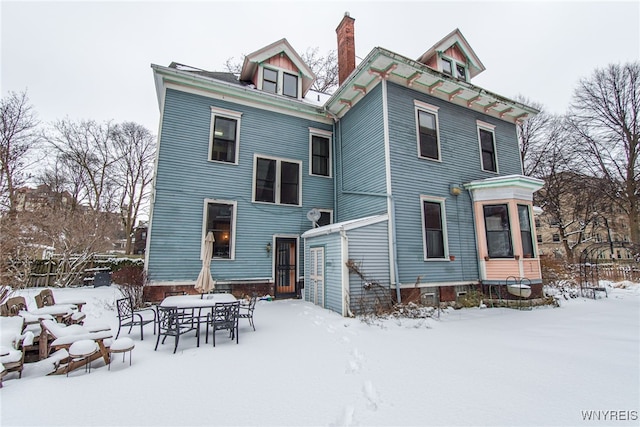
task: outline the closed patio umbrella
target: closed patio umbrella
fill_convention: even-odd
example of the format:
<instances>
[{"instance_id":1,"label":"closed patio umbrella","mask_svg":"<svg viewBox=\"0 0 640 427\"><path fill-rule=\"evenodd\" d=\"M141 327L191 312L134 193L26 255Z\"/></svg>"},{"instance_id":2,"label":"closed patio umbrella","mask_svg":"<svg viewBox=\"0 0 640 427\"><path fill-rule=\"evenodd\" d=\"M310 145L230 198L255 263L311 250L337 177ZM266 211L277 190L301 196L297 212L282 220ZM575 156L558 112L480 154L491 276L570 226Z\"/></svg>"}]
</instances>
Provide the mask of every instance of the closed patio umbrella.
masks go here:
<instances>
[{"instance_id":1,"label":"closed patio umbrella","mask_svg":"<svg viewBox=\"0 0 640 427\"><path fill-rule=\"evenodd\" d=\"M204 294L214 289L215 285L214 281L211 275L210 268L211 261L213 253L213 244L215 240L212 232L208 232L205 238L205 248L203 256L203 264L195 285L195 289Z\"/></svg>"}]
</instances>

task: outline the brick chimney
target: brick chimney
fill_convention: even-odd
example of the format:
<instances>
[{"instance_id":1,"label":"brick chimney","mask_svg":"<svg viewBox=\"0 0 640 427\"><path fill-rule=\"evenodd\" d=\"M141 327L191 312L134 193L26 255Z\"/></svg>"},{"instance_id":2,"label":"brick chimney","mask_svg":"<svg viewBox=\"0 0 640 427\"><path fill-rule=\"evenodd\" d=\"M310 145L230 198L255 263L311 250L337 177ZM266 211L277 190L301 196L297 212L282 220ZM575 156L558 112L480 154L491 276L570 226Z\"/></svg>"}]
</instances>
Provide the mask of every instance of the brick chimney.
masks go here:
<instances>
[{"instance_id":1,"label":"brick chimney","mask_svg":"<svg viewBox=\"0 0 640 427\"><path fill-rule=\"evenodd\" d=\"M344 16L338 27L336 28L338 49L338 58L339 84L341 85L347 78L355 68L355 52L354 29L354 19L349 16L349 12L345 12Z\"/></svg>"}]
</instances>

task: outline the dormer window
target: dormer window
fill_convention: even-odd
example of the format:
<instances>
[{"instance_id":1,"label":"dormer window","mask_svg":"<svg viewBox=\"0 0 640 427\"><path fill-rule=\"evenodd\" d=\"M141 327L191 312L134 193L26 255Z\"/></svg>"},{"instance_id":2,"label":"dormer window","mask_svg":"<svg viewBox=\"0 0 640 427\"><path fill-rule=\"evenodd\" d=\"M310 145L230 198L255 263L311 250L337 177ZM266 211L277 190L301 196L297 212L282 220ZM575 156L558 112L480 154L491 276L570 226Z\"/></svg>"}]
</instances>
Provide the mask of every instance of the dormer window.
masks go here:
<instances>
[{"instance_id":1,"label":"dormer window","mask_svg":"<svg viewBox=\"0 0 640 427\"><path fill-rule=\"evenodd\" d=\"M299 80L297 76L281 69L280 70L264 67L263 66L262 81L262 90L266 92L282 95L298 99L299 90Z\"/></svg>"},{"instance_id":2,"label":"dormer window","mask_svg":"<svg viewBox=\"0 0 640 427\"><path fill-rule=\"evenodd\" d=\"M283 72L283 95L295 98L298 98L298 77L289 73Z\"/></svg>"},{"instance_id":3,"label":"dormer window","mask_svg":"<svg viewBox=\"0 0 640 427\"><path fill-rule=\"evenodd\" d=\"M274 70L267 68L263 68L263 81L262 90L268 92L273 93L277 93L278 72Z\"/></svg>"},{"instance_id":4,"label":"dormer window","mask_svg":"<svg viewBox=\"0 0 640 427\"><path fill-rule=\"evenodd\" d=\"M442 58L442 72L444 73L452 76L453 74L452 67L452 63L450 60Z\"/></svg>"},{"instance_id":5,"label":"dormer window","mask_svg":"<svg viewBox=\"0 0 640 427\"><path fill-rule=\"evenodd\" d=\"M458 79L466 81L467 80L466 75L466 68L464 65L457 63L456 66L457 73L457 77Z\"/></svg>"}]
</instances>

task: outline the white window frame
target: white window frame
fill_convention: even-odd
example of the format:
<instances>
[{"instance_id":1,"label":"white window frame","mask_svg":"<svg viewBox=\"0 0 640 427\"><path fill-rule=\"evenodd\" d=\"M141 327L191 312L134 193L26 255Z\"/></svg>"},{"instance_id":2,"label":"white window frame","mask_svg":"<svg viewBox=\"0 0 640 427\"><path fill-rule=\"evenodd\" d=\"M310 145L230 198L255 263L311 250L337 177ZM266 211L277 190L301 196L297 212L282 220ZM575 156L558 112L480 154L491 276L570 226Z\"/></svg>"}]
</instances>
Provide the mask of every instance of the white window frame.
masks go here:
<instances>
[{"instance_id":1,"label":"white window frame","mask_svg":"<svg viewBox=\"0 0 640 427\"><path fill-rule=\"evenodd\" d=\"M317 209L319 212L324 213L329 213L330 217L330 221L329 224L333 224L334 223L333 218L333 210L331 209ZM314 229L320 227L314 222L312 224Z\"/></svg>"},{"instance_id":2,"label":"white window frame","mask_svg":"<svg viewBox=\"0 0 640 427\"><path fill-rule=\"evenodd\" d=\"M277 72L276 93L278 95L284 96L290 99L302 99L302 79L300 73L296 73L295 71L275 66L271 64L259 65L257 82L259 90L263 91L263 74L265 68L273 71ZM296 77L297 79L297 96L296 98L283 94L284 78L283 73L286 73Z\"/></svg>"},{"instance_id":3,"label":"white window frame","mask_svg":"<svg viewBox=\"0 0 640 427\"><path fill-rule=\"evenodd\" d=\"M332 159L332 139L333 135L332 132L314 128L310 127L309 130L309 175L324 178L332 178L332 166L333 168ZM313 136L317 136L329 139L329 152L328 175L319 175L313 173Z\"/></svg>"},{"instance_id":4,"label":"white window frame","mask_svg":"<svg viewBox=\"0 0 640 427\"><path fill-rule=\"evenodd\" d=\"M230 258L220 258L212 257L212 261L226 261L235 260L236 235L237 211L237 201L233 200L214 199L204 198L203 213L201 235L201 252L200 259L204 259L205 242L207 227L208 204L212 203L215 204L224 204L233 206L233 211L231 224L230 243Z\"/></svg>"},{"instance_id":5,"label":"white window frame","mask_svg":"<svg viewBox=\"0 0 640 427\"><path fill-rule=\"evenodd\" d=\"M478 143L480 158L481 170L490 173L499 174L499 168L497 148L496 139L495 128L496 126L492 124L478 120L477 121L477 133ZM489 170L485 168L482 153L482 144L480 130L482 130L492 133L493 151L496 171Z\"/></svg>"},{"instance_id":6,"label":"white window frame","mask_svg":"<svg viewBox=\"0 0 640 427\"><path fill-rule=\"evenodd\" d=\"M254 154L252 185L252 202L269 205L273 205L295 207L302 207L302 161L298 160L271 156L258 154ZM273 202L256 201L256 185L257 163L259 158L276 161L275 196L275 201ZM284 204L280 202L281 194L281 165L283 161L285 162L298 164L298 204Z\"/></svg>"},{"instance_id":7,"label":"white window frame","mask_svg":"<svg viewBox=\"0 0 640 427\"><path fill-rule=\"evenodd\" d=\"M439 120L438 113L439 107L418 100L414 100L415 120L416 131L417 151L418 158L427 160L441 162L442 160L442 156L440 140ZM438 153L438 158L434 158L426 157L421 155L420 142L420 134L419 111L423 111L427 113L433 114L435 116L436 138L437 147Z\"/></svg>"},{"instance_id":8,"label":"white window frame","mask_svg":"<svg viewBox=\"0 0 640 427\"><path fill-rule=\"evenodd\" d=\"M226 164L238 165L239 159L240 132L241 126L241 119L242 113L240 112L229 110L211 106L210 132L209 137L209 144L207 160L211 162ZM212 159L212 154L214 142L215 121L215 117L219 117L236 120L235 158L233 162L228 162Z\"/></svg>"},{"instance_id":9,"label":"white window frame","mask_svg":"<svg viewBox=\"0 0 640 427\"><path fill-rule=\"evenodd\" d=\"M469 80L469 70L467 64L464 62L459 61L447 55L442 55L440 59L440 72L451 77L468 82ZM444 71L444 66L443 64L445 60L451 64L452 73L450 75ZM457 67L459 65L465 68L465 74L464 78L459 77Z\"/></svg>"},{"instance_id":10,"label":"white window frame","mask_svg":"<svg viewBox=\"0 0 640 427\"><path fill-rule=\"evenodd\" d=\"M422 231L423 259L424 261L433 262L450 261L448 243L448 236L446 218L446 199L441 197L421 195L420 200L421 226ZM427 258L427 243L426 239L427 235L426 230L425 223L424 202L438 203L441 207L441 217L443 232L444 258Z\"/></svg>"}]
</instances>

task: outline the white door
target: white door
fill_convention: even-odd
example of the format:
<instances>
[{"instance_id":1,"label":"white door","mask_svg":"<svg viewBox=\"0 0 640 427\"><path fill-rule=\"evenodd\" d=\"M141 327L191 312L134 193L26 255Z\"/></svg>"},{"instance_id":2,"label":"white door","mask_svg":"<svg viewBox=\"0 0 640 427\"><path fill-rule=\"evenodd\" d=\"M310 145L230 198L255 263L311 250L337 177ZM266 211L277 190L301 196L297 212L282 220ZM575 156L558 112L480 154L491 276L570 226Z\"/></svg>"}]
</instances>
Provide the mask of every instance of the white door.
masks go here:
<instances>
[{"instance_id":1,"label":"white door","mask_svg":"<svg viewBox=\"0 0 640 427\"><path fill-rule=\"evenodd\" d=\"M324 307L324 247L316 247L310 249L310 256L311 260L310 267L310 290L309 300L315 304Z\"/></svg>"}]
</instances>

